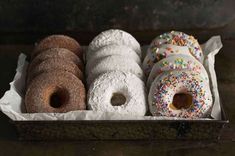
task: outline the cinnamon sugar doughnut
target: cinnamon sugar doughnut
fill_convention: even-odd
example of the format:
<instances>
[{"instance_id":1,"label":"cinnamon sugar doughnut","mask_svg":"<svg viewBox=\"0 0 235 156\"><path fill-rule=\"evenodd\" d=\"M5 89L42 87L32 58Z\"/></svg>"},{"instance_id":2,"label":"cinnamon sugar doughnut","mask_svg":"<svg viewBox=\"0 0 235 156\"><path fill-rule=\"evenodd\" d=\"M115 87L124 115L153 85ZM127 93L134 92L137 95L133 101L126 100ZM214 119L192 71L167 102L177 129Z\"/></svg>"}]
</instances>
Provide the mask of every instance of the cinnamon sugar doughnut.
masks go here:
<instances>
[{"instance_id":1,"label":"cinnamon sugar doughnut","mask_svg":"<svg viewBox=\"0 0 235 156\"><path fill-rule=\"evenodd\" d=\"M74 39L68 36L62 35L51 35L41 40L38 45L37 45L32 53L31 58L33 58L37 55L43 51L44 51L51 48L64 48L69 50L76 54L81 59L83 59L83 52L78 42Z\"/></svg>"},{"instance_id":2,"label":"cinnamon sugar doughnut","mask_svg":"<svg viewBox=\"0 0 235 156\"><path fill-rule=\"evenodd\" d=\"M52 59L48 59L33 67L28 72L27 84L29 84L32 79L38 75L44 72L51 72L55 70L58 70L65 71L69 72L73 74L83 81L84 76L80 69L73 63L65 60L64 59L56 58L50 58Z\"/></svg>"},{"instance_id":3,"label":"cinnamon sugar doughnut","mask_svg":"<svg viewBox=\"0 0 235 156\"><path fill-rule=\"evenodd\" d=\"M48 73L43 73L34 78L28 87L25 97L25 103L26 109L28 113L60 113L77 110L86 110L85 100L86 102L86 95L84 86L78 78L72 74L68 72L56 71Z\"/></svg>"},{"instance_id":4,"label":"cinnamon sugar doughnut","mask_svg":"<svg viewBox=\"0 0 235 156\"><path fill-rule=\"evenodd\" d=\"M81 59L76 55L69 50L68 49L60 48L52 48L50 49L49 49L45 51L44 51L36 56L31 62L29 66L29 71L31 70L30 68L34 67L45 60L52 58L58 58L66 60L72 62L78 66L80 70L84 71L84 65Z\"/></svg>"}]
</instances>

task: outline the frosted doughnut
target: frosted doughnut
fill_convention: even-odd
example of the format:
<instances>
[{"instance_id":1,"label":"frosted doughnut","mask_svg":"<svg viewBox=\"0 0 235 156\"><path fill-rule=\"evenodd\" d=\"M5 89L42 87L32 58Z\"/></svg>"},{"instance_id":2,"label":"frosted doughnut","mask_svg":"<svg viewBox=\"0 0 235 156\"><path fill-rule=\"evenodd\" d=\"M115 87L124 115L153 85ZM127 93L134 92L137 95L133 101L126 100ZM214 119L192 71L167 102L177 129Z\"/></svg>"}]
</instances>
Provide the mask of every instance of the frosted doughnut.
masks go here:
<instances>
[{"instance_id":1,"label":"frosted doughnut","mask_svg":"<svg viewBox=\"0 0 235 156\"><path fill-rule=\"evenodd\" d=\"M90 58L91 59L87 60L86 66L86 70L87 72L91 70L92 67L93 69L92 63L93 65L95 61L96 62L105 57L113 55L123 56L124 58L128 58L132 59L137 63L140 65L141 64L141 60L137 54L130 48L126 46L120 45L110 45L106 46L93 53Z\"/></svg>"},{"instance_id":2,"label":"frosted doughnut","mask_svg":"<svg viewBox=\"0 0 235 156\"><path fill-rule=\"evenodd\" d=\"M194 58L187 55L180 54L178 55L171 55L171 56L164 59L163 59L154 65L149 75L147 82L147 88L150 88L151 83L152 83L157 76L163 72L177 70L183 70L185 69L197 72L200 72L203 79L208 83L209 83L209 78L207 72L202 64Z\"/></svg>"},{"instance_id":3,"label":"frosted doughnut","mask_svg":"<svg viewBox=\"0 0 235 156\"><path fill-rule=\"evenodd\" d=\"M189 55L193 57L190 53L188 47L186 46L179 46L168 44L164 44L159 47L161 48L155 47L151 50L151 52L147 53L147 54L143 62L143 69L145 73L146 76L148 76L151 71L152 68L156 62L158 62L163 59L172 55L180 54Z\"/></svg>"},{"instance_id":4,"label":"frosted doughnut","mask_svg":"<svg viewBox=\"0 0 235 156\"><path fill-rule=\"evenodd\" d=\"M198 118L207 116L211 109L212 105L212 97L209 85L204 79L200 76L201 74L194 71L174 71L170 72L165 72L161 74L160 78L154 80L151 86L148 98L150 110L153 115L158 116L176 117L189 118ZM178 94L184 94L188 96L186 106L178 108L173 104L173 97Z\"/></svg>"},{"instance_id":5,"label":"frosted doughnut","mask_svg":"<svg viewBox=\"0 0 235 156\"><path fill-rule=\"evenodd\" d=\"M203 62L204 58L203 53L199 44L197 40L192 36L190 36L182 32L175 31L171 31L163 34L155 38L150 45L147 53L151 53L151 52L156 50L156 47L159 47L164 44L171 44L181 46L187 46L189 49L189 51L198 61Z\"/></svg>"},{"instance_id":6,"label":"frosted doughnut","mask_svg":"<svg viewBox=\"0 0 235 156\"><path fill-rule=\"evenodd\" d=\"M141 79L144 80L144 74L142 69L141 68L133 59L129 58L125 58L122 56L115 55L113 56L108 56L102 59L97 63L93 64L93 68L87 73L88 77L87 76L87 81L88 87L94 79L98 77L98 75L102 74L109 71L118 70L126 72L129 72L134 74Z\"/></svg>"},{"instance_id":7,"label":"frosted doughnut","mask_svg":"<svg viewBox=\"0 0 235 156\"><path fill-rule=\"evenodd\" d=\"M140 45L134 37L130 34L124 31L116 29L111 29L102 32L92 40L92 41L89 45L88 50L86 54L86 60L89 60L90 56L93 55L93 52L96 51L102 47L106 46L110 44L125 45L131 48L132 49L141 57L141 49Z\"/></svg>"},{"instance_id":8,"label":"frosted doughnut","mask_svg":"<svg viewBox=\"0 0 235 156\"><path fill-rule=\"evenodd\" d=\"M146 95L144 82L137 77L133 74L120 71L112 71L103 74L98 77L91 85L88 92L88 109L94 110L95 111L110 112L114 112L122 114L137 115L144 116L147 110L146 99Z\"/></svg>"}]
</instances>

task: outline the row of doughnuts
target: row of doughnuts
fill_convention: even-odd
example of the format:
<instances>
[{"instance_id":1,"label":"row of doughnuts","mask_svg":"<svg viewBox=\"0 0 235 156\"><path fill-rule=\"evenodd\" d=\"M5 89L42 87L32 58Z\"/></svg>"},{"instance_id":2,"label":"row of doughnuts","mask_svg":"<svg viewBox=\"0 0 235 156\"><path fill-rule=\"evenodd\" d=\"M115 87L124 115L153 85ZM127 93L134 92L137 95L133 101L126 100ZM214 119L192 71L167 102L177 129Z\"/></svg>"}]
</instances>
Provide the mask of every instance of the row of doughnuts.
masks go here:
<instances>
[{"instance_id":1,"label":"row of doughnuts","mask_svg":"<svg viewBox=\"0 0 235 156\"><path fill-rule=\"evenodd\" d=\"M208 115L212 107L212 97L209 84L209 80L208 75L202 63L204 59L203 53L199 44L195 38L182 32L172 31L171 32L165 33L155 38L150 45L147 51L146 57L143 62L143 68L147 77L147 87L149 91L148 100L150 111L153 115L160 116L174 117L193 118L204 117Z\"/></svg>"},{"instance_id":2,"label":"row of doughnuts","mask_svg":"<svg viewBox=\"0 0 235 156\"><path fill-rule=\"evenodd\" d=\"M194 37L181 32L173 31L160 35L153 40L148 49L145 57L142 62L142 53L140 45L133 36L123 30L112 29L102 32L96 36L89 45L84 55L79 44L73 39L67 36L61 35L53 35L45 38L36 45L32 53L27 76L27 88L25 98L26 111L31 113L40 112L66 112L76 110L82 110L86 109L86 92L83 84L85 82L88 90L87 97L87 108L94 111L111 112L116 112L122 114L137 115L144 116L148 110L147 105L148 101L150 112L155 116L179 117L190 118L204 117L210 112L212 105L212 96L210 90L208 74L203 65L204 56L199 44ZM85 58L85 68L83 62L83 58ZM146 94L148 90L148 100Z\"/></svg>"},{"instance_id":3,"label":"row of doughnuts","mask_svg":"<svg viewBox=\"0 0 235 156\"><path fill-rule=\"evenodd\" d=\"M103 32L96 36L89 45L86 55L86 71L88 91L88 108L95 111L112 112L116 112L121 114L138 115L144 116L147 110L146 99L145 87L144 80L144 75L143 71L141 67L141 58L142 54L140 46L136 39L128 33L121 30L116 30L112 29Z\"/></svg>"},{"instance_id":4,"label":"row of doughnuts","mask_svg":"<svg viewBox=\"0 0 235 156\"><path fill-rule=\"evenodd\" d=\"M82 58L83 56L83 52L78 42L72 38L67 36L61 35L52 35L45 38L38 43L35 47L31 55L31 61L28 67L26 82L26 87L25 104L27 112L31 113L50 112L60 112L58 113L66 112L74 110L82 110L86 109L86 93L85 88L83 84L84 80L84 73L83 75L84 66Z\"/></svg>"}]
</instances>

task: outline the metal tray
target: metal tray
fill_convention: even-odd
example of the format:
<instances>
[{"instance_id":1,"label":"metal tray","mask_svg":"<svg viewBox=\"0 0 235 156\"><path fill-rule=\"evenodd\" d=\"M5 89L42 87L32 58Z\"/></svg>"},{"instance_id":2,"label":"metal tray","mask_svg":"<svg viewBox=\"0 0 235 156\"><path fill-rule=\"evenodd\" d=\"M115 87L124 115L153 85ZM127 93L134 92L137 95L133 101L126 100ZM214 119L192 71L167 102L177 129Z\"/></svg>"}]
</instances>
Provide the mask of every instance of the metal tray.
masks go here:
<instances>
[{"instance_id":1,"label":"metal tray","mask_svg":"<svg viewBox=\"0 0 235 156\"><path fill-rule=\"evenodd\" d=\"M167 139L202 140L218 140L220 137L220 133L224 126L229 123L229 122L225 113L222 105L221 104L222 116L222 120L145 120L147 121L139 120L103 120L99 121L95 120L85 121L86 120L70 121L11 121L16 127L20 140L163 140Z\"/></svg>"}]
</instances>

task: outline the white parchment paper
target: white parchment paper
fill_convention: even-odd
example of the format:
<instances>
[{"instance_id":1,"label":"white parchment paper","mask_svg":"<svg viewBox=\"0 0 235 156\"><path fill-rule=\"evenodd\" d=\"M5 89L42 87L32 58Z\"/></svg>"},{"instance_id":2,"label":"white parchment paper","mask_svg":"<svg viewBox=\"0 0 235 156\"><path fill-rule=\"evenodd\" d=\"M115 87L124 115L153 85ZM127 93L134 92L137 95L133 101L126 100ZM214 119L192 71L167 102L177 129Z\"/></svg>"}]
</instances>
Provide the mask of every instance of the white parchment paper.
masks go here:
<instances>
[{"instance_id":1,"label":"white parchment paper","mask_svg":"<svg viewBox=\"0 0 235 156\"><path fill-rule=\"evenodd\" d=\"M26 70L29 63L26 60L26 55L20 54L16 71L16 74L12 82L10 82L10 90L6 91L4 95L0 100L0 110L5 114L12 120L72 120L167 120L165 119L176 120L180 119L183 120L188 120L183 118L164 117L144 116L136 116L122 115L117 113L105 112L98 112L89 110L79 111L73 111L65 113L25 113L24 100ZM209 39L205 44L201 45L205 56L204 65L207 71L210 78L210 85L213 96L213 100L214 102L211 114L212 119L207 118L195 119L194 120L221 120L221 113L220 100L218 91L216 75L214 67L215 60L215 56L219 51L222 47L221 39L220 36L214 36Z\"/></svg>"}]
</instances>

